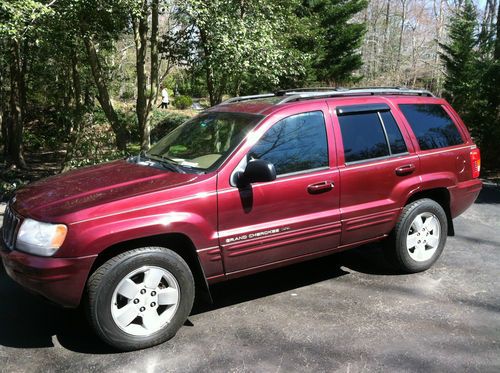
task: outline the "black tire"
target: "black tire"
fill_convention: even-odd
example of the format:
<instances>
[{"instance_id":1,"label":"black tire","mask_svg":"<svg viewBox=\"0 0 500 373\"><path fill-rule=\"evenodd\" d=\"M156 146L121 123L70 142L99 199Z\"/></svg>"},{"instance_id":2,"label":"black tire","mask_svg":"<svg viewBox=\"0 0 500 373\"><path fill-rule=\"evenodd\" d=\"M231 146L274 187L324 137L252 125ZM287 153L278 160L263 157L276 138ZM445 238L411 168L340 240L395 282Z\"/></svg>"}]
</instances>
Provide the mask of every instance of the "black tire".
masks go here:
<instances>
[{"instance_id":1,"label":"black tire","mask_svg":"<svg viewBox=\"0 0 500 373\"><path fill-rule=\"evenodd\" d=\"M405 206L395 227L388 240L385 248L385 252L390 262L394 264L398 270L404 273L415 273L424 271L430 268L439 258L444 248L446 242L448 229L448 223L447 216L441 205L435 201L427 198L423 198L415 201ZM437 218L440 228L439 244L432 257L424 261L416 261L410 255L407 248L407 235L415 218L421 213L428 213L432 214Z\"/></svg>"},{"instance_id":2,"label":"black tire","mask_svg":"<svg viewBox=\"0 0 500 373\"><path fill-rule=\"evenodd\" d=\"M189 315L193 305L195 290L194 279L189 267L182 257L168 249L160 247L145 247L125 252L108 260L93 272L87 283L86 304L87 315L91 324L99 337L108 344L119 350L128 351L146 348L162 343L173 337L184 323ZM177 310L169 323L153 334L146 336L139 336L127 333L116 324L112 316L111 305L113 294L120 281L133 271L144 266L152 266L164 269L174 276L179 286L180 299Z\"/></svg>"}]
</instances>

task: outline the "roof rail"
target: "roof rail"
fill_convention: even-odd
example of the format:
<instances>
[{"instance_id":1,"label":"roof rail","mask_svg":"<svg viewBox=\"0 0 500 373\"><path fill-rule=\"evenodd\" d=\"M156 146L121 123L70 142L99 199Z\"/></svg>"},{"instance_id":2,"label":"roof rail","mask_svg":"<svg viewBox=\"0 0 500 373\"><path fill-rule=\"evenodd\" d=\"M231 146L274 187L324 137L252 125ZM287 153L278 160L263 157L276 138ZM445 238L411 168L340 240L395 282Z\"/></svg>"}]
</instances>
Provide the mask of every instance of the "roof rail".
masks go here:
<instances>
[{"instance_id":1,"label":"roof rail","mask_svg":"<svg viewBox=\"0 0 500 373\"><path fill-rule=\"evenodd\" d=\"M284 89L276 91L275 94L277 96L283 96L292 92L296 93L299 92L310 92L331 91L341 91L346 90L346 88L340 87L309 87L305 88L300 88Z\"/></svg>"},{"instance_id":2,"label":"roof rail","mask_svg":"<svg viewBox=\"0 0 500 373\"><path fill-rule=\"evenodd\" d=\"M220 104L227 104L232 103L249 100L264 98L274 97L276 95L273 93L267 93L265 94L252 95L244 96L239 96L227 99Z\"/></svg>"},{"instance_id":3,"label":"roof rail","mask_svg":"<svg viewBox=\"0 0 500 373\"><path fill-rule=\"evenodd\" d=\"M234 97L222 102L221 105L226 104L250 100L274 97L284 97L275 103L276 104L318 98L340 97L353 96L365 96L388 95L401 95L416 96L435 97L429 90L411 89L400 87L370 87L348 88L336 87L338 88L326 87L318 87L316 88L302 88L282 90L275 93L270 93L254 95Z\"/></svg>"},{"instance_id":4,"label":"roof rail","mask_svg":"<svg viewBox=\"0 0 500 373\"><path fill-rule=\"evenodd\" d=\"M283 99L276 104L278 104L295 101L318 98L340 97L355 96L366 96L389 95L399 95L418 96L435 97L432 93L426 90L405 89L397 88L355 88L353 89L337 90L331 91L309 92L287 92Z\"/></svg>"}]
</instances>

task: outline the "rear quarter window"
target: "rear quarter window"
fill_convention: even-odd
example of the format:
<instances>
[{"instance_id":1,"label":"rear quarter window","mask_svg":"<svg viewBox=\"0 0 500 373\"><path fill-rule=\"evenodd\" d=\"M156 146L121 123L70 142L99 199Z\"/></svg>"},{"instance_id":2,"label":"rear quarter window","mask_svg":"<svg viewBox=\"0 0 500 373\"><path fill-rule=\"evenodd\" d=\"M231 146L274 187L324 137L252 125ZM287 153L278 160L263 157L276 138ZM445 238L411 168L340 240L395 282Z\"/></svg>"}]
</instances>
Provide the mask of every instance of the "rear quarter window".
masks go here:
<instances>
[{"instance_id":1,"label":"rear quarter window","mask_svg":"<svg viewBox=\"0 0 500 373\"><path fill-rule=\"evenodd\" d=\"M455 124L448 114L441 105L435 104L400 104L399 107L409 123L418 141L421 150L425 150L441 148L462 144L464 142Z\"/></svg>"}]
</instances>

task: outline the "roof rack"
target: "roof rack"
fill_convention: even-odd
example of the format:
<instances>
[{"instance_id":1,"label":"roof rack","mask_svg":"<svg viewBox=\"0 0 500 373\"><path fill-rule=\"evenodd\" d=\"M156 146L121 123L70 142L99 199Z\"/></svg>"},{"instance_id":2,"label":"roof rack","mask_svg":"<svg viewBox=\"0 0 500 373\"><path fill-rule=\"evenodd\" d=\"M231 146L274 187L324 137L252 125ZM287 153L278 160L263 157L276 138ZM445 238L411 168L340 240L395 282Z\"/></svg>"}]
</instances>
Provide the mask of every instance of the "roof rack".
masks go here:
<instances>
[{"instance_id":1,"label":"roof rack","mask_svg":"<svg viewBox=\"0 0 500 373\"><path fill-rule=\"evenodd\" d=\"M277 96L273 93L269 93L265 94L252 95L244 96L239 96L231 98L222 102L221 104L225 104L238 102L243 101L256 99L267 98Z\"/></svg>"},{"instance_id":2,"label":"roof rack","mask_svg":"<svg viewBox=\"0 0 500 373\"><path fill-rule=\"evenodd\" d=\"M305 92L313 92L334 91L343 91L347 90L347 88L341 87L308 87L306 88L296 88L279 90L275 92L276 97L277 96L282 96L290 93Z\"/></svg>"},{"instance_id":3,"label":"roof rack","mask_svg":"<svg viewBox=\"0 0 500 373\"><path fill-rule=\"evenodd\" d=\"M368 96L391 95L423 96L430 97L435 97L432 93L426 90L405 89L399 88L385 88L357 88L331 91L311 92L288 92L280 103L310 99L321 98L355 96Z\"/></svg>"},{"instance_id":4,"label":"roof rack","mask_svg":"<svg viewBox=\"0 0 500 373\"><path fill-rule=\"evenodd\" d=\"M302 88L282 90L275 93L271 93L247 96L234 97L223 102L221 104L226 104L250 100L274 97L284 97L274 104L280 104L288 102L319 98L355 96L395 95L435 97L430 91L426 90L410 89L402 87L372 87L344 88L321 87L317 88Z\"/></svg>"}]
</instances>

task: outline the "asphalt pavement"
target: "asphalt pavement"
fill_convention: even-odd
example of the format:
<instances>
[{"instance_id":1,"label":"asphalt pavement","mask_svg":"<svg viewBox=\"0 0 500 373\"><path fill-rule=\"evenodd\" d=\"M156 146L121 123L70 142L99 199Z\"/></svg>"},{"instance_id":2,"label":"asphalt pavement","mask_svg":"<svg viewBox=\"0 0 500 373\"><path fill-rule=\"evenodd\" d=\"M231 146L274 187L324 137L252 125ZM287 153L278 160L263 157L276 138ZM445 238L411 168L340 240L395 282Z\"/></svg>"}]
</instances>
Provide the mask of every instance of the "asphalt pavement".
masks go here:
<instances>
[{"instance_id":1,"label":"asphalt pavement","mask_svg":"<svg viewBox=\"0 0 500 373\"><path fill-rule=\"evenodd\" d=\"M85 372L94 371L125 372L296 372L361 372L368 371L475 372L500 372L500 188L490 185L484 188L477 202L465 213L455 220L456 237L449 237L443 255L433 268L423 273L410 275L397 275L385 261L379 245L368 245L346 252L218 285L213 290L215 301L213 306L197 305L188 321L174 339L154 348L137 352L117 353L95 338L80 312L63 310L25 292L0 270L0 372Z\"/></svg>"}]
</instances>

